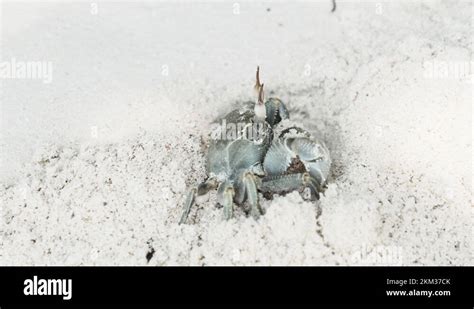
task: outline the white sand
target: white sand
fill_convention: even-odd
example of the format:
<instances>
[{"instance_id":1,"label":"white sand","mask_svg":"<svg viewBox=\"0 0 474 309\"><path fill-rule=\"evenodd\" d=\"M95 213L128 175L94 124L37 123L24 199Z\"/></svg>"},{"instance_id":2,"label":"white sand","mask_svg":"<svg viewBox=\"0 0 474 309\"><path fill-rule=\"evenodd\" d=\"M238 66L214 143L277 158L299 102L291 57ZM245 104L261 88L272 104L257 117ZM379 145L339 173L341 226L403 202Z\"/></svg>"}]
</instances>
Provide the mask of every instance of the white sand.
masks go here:
<instances>
[{"instance_id":1,"label":"white sand","mask_svg":"<svg viewBox=\"0 0 474 309\"><path fill-rule=\"evenodd\" d=\"M54 69L52 83L46 84L39 80L2 79L1 108L0 265L319 265L374 264L415 265L467 265L473 263L472 146L472 81L451 70L445 77L428 69L430 64L469 64L472 58L472 2L374 2L356 3L339 1L336 12L330 14L331 2L267 2L256 4L241 2L238 8L229 3L153 2L139 3L100 3L97 15L91 14L90 3L2 3L2 61L51 61ZM206 135L215 116L251 98L255 66L260 65L266 89L287 102L292 117L327 142L334 162L328 188L319 204L304 202L297 193L261 202L268 213L257 222L238 211L235 219L223 221L221 209L217 209L215 191L199 199L190 216L190 224L178 226L187 187L205 178L201 138Z\"/></svg>"}]
</instances>

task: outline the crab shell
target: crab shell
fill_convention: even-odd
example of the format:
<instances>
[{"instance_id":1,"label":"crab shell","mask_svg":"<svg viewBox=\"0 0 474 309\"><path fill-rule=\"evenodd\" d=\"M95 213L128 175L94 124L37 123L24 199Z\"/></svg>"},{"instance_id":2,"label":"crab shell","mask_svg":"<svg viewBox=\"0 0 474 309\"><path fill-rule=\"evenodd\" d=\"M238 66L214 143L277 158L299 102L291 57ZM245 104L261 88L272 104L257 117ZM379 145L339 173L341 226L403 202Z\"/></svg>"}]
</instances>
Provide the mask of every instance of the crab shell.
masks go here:
<instances>
[{"instance_id":1,"label":"crab shell","mask_svg":"<svg viewBox=\"0 0 474 309\"><path fill-rule=\"evenodd\" d=\"M243 203L246 198L243 180L245 173L249 172L259 176L264 176L262 163L273 138L273 133L271 127L267 122L255 123L254 120L253 108L245 108L242 110L234 110L221 119L227 124L233 125L240 124L247 124L244 130L252 126L258 126L258 138L250 138L241 131L241 138L210 139L206 163L206 169L210 178L215 178L220 184L218 190L218 203L222 205L221 197L224 195L220 194L226 188L233 187L235 191L234 202L238 204Z\"/></svg>"}]
</instances>

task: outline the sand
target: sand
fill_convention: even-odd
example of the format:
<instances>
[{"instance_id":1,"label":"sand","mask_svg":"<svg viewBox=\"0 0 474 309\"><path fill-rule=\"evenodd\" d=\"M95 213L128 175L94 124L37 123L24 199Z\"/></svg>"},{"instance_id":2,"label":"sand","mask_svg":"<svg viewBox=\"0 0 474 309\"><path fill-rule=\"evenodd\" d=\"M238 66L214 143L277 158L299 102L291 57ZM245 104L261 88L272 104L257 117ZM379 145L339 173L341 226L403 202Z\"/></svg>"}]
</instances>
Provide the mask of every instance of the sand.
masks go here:
<instances>
[{"instance_id":1,"label":"sand","mask_svg":"<svg viewBox=\"0 0 474 309\"><path fill-rule=\"evenodd\" d=\"M472 2L366 2L338 1L337 10L332 14L330 1L308 2L182 2L154 1L150 2L100 2L96 8L88 2L2 3L2 61L44 61L53 64L52 81L16 78L2 79L1 108L0 265L472 265L473 240L472 165ZM254 71L259 64L267 94L279 97L288 105L292 119L326 142L334 161L327 189L319 202L306 202L296 192L261 201L266 213L258 222L238 210L234 219L224 221L222 209L216 208L216 192L199 198L186 225L178 225L187 188L205 178L203 142L215 117L253 98Z\"/></svg>"}]
</instances>

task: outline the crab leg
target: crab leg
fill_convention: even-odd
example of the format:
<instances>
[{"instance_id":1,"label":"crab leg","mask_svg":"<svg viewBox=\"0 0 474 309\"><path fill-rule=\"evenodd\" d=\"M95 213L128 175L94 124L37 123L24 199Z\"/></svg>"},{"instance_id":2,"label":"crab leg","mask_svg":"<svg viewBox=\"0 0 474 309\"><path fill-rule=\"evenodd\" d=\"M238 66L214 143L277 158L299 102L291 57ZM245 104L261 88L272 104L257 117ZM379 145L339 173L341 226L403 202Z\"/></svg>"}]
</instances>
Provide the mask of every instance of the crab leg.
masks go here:
<instances>
[{"instance_id":1,"label":"crab leg","mask_svg":"<svg viewBox=\"0 0 474 309\"><path fill-rule=\"evenodd\" d=\"M224 189L223 198L223 204L224 216L225 220L228 220L232 218L233 214L233 198L235 193L233 187L228 187Z\"/></svg>"},{"instance_id":2,"label":"crab leg","mask_svg":"<svg viewBox=\"0 0 474 309\"><path fill-rule=\"evenodd\" d=\"M187 195L186 202L185 201L184 211L181 218L179 222L179 224L181 224L185 222L189 214L191 207L194 203L195 201L196 195L198 196L203 195L207 193L211 190L217 188L217 182L215 179L211 178L202 183L201 183L197 186L190 189Z\"/></svg>"},{"instance_id":3,"label":"crab leg","mask_svg":"<svg viewBox=\"0 0 474 309\"><path fill-rule=\"evenodd\" d=\"M309 187L311 191L311 196L313 197L320 198L317 189L317 181L313 178L307 173L299 173L283 175L266 177L262 180L262 184L259 189L264 192L287 192L292 191L298 189L302 187Z\"/></svg>"},{"instance_id":4,"label":"crab leg","mask_svg":"<svg viewBox=\"0 0 474 309\"><path fill-rule=\"evenodd\" d=\"M244 184L247 195L247 198L249 202L251 207L250 210L250 214L256 219L258 219L263 212L259 204L258 199L258 195L256 182L255 177L252 173L248 172L249 173L246 173L243 179Z\"/></svg>"}]
</instances>

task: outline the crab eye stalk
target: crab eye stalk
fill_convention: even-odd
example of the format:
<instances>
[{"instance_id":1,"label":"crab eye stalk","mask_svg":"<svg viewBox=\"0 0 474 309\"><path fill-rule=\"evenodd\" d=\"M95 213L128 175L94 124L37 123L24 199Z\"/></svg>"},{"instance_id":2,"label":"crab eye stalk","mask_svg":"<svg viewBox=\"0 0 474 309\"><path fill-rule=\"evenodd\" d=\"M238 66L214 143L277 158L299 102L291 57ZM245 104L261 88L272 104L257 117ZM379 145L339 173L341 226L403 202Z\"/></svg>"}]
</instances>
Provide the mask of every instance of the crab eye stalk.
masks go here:
<instances>
[{"instance_id":1,"label":"crab eye stalk","mask_svg":"<svg viewBox=\"0 0 474 309\"><path fill-rule=\"evenodd\" d=\"M264 85L260 83L259 72L259 67L257 67L256 78L255 91L256 89L257 98L254 109L255 117L256 121L265 121L266 115L266 108L264 102L264 93L263 89Z\"/></svg>"},{"instance_id":2,"label":"crab eye stalk","mask_svg":"<svg viewBox=\"0 0 474 309\"><path fill-rule=\"evenodd\" d=\"M264 104L264 92L263 90L264 84L261 84L261 86L259 90L258 98L258 102L256 103L260 104Z\"/></svg>"},{"instance_id":3,"label":"crab eye stalk","mask_svg":"<svg viewBox=\"0 0 474 309\"><path fill-rule=\"evenodd\" d=\"M262 86L260 82L259 73L259 66L257 66L256 77L256 83L254 87L255 90L257 95L257 97L260 91L261 86Z\"/></svg>"}]
</instances>

